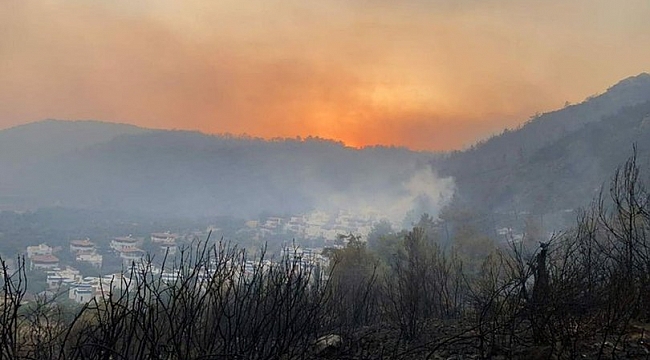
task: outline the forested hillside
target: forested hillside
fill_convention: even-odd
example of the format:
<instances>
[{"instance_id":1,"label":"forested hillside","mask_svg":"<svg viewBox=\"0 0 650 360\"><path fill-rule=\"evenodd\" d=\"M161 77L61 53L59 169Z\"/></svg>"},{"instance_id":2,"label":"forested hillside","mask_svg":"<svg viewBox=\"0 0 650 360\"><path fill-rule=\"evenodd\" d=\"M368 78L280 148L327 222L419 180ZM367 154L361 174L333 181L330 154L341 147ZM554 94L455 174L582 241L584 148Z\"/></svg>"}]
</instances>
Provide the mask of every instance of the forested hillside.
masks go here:
<instances>
[{"instance_id":1,"label":"forested hillside","mask_svg":"<svg viewBox=\"0 0 650 360\"><path fill-rule=\"evenodd\" d=\"M579 104L534 117L519 129L508 130L465 151L453 153L435 164L441 174L454 177L458 189L457 200L473 208L489 212L511 213L516 212L549 213L587 205L616 167L632 154L632 144L637 144L640 161L645 161L650 154L649 142L650 136L650 75L642 74L622 81L601 95L592 97Z\"/></svg>"},{"instance_id":2,"label":"forested hillside","mask_svg":"<svg viewBox=\"0 0 650 360\"><path fill-rule=\"evenodd\" d=\"M95 140L73 126L67 134L73 138L65 151L50 151L26 155L29 166L24 166L20 155L25 143L6 145L21 166L6 165L6 170L19 175L0 179L0 187L14 190L4 192L16 203L24 202L34 207L53 206L97 208L153 214L189 216L217 215L254 216L263 213L288 214L312 210L344 209L357 210L364 208L394 211L397 222L414 206L416 198L431 197L429 211L436 211L442 197L449 197L453 189L452 181L438 179L432 171L429 163L434 154L413 152L403 148L374 147L361 150L347 147L341 143L317 138L268 140L220 135L214 136L193 132L171 131L151 131L120 135L102 142ZM66 123L36 124L31 125L32 135L52 141L42 129L43 125L70 128ZM97 126L101 133L106 124L86 123L82 126L91 129Z\"/></svg>"},{"instance_id":3,"label":"forested hillside","mask_svg":"<svg viewBox=\"0 0 650 360\"><path fill-rule=\"evenodd\" d=\"M88 146L109 141L121 135L145 133L149 130L130 125L93 121L73 121L45 120L40 122L14 127L0 132L0 163L3 167L11 165L15 165L40 161L44 158L52 158L77 149L82 149Z\"/></svg>"}]
</instances>

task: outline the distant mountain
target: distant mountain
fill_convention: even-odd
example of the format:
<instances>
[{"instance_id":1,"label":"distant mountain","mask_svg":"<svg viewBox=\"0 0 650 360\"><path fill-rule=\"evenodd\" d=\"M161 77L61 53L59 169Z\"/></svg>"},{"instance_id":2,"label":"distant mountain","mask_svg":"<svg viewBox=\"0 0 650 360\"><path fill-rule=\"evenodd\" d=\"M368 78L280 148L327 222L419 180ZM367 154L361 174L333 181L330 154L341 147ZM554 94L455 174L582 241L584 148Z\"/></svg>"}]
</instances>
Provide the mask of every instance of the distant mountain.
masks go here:
<instances>
[{"instance_id":1,"label":"distant mountain","mask_svg":"<svg viewBox=\"0 0 650 360\"><path fill-rule=\"evenodd\" d=\"M110 123L95 121L64 121L51 119L14 127L0 132L0 164L12 163L17 164L39 160L44 157L54 157L78 149L82 149L88 146L109 141L120 135L137 134L149 131L132 125Z\"/></svg>"},{"instance_id":2,"label":"distant mountain","mask_svg":"<svg viewBox=\"0 0 650 360\"><path fill-rule=\"evenodd\" d=\"M213 136L195 132L151 130L124 125L95 122L70 122L50 120L0 131L0 209L22 209L56 205L70 207L185 216L226 215L253 216L263 213L288 214L315 209L373 209L389 215L395 221L411 210L436 212L455 189L455 204L478 212L494 214L519 213L547 214L587 205L620 164L632 153L632 143L637 143L641 164L650 162L650 75L642 74L621 81L600 95L591 97L579 104L536 116L517 129L508 130L467 150L441 155L389 147L354 149L337 142L317 138L272 140L227 136Z\"/></svg>"},{"instance_id":3,"label":"distant mountain","mask_svg":"<svg viewBox=\"0 0 650 360\"><path fill-rule=\"evenodd\" d=\"M29 158L31 166L16 165L13 170L18 176L4 182L5 202L28 204L30 208L53 205L126 211L142 213L189 216L222 215L255 216L261 213L290 214L315 209L353 209L372 208L401 216L416 205L427 207L437 206L439 196L451 193L451 182L438 181L431 171L429 164L434 154L409 151L403 148L374 147L361 150L345 147L342 143L315 138L266 141L262 139L207 135L196 132L176 131L150 131L101 123L82 123L46 122L24 127L21 133L22 141L16 140L16 130L12 129L0 134L13 140L12 152L25 148L23 142L37 138L54 150L32 153ZM437 198L422 202L422 194Z\"/></svg>"},{"instance_id":4,"label":"distant mountain","mask_svg":"<svg viewBox=\"0 0 650 360\"><path fill-rule=\"evenodd\" d=\"M506 131L465 151L453 153L437 162L436 166L442 175L454 177L458 188L457 200L472 208L497 213L514 212L549 213L587 205L597 194L601 186L609 180L617 166L623 163L632 153L632 144L637 143L640 160L647 161L650 157L650 75L644 73L621 81L601 95L592 97L579 104L537 116L518 129Z\"/></svg>"},{"instance_id":5,"label":"distant mountain","mask_svg":"<svg viewBox=\"0 0 650 360\"><path fill-rule=\"evenodd\" d=\"M6 203L16 196L16 192L24 189L22 182L27 180L25 174L41 166L50 160L77 149L82 149L88 146L109 141L119 136L144 133L150 131L131 125L110 123L95 121L63 121L51 119L19 126L0 131L0 210L12 207Z\"/></svg>"}]
</instances>

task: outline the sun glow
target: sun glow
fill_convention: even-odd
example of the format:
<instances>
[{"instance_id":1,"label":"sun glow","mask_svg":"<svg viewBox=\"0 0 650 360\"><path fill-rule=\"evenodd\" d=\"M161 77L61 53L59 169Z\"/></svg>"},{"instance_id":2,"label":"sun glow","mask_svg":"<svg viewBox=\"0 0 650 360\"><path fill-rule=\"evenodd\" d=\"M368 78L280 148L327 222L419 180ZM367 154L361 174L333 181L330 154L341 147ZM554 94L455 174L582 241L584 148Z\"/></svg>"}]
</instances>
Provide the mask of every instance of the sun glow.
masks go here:
<instances>
[{"instance_id":1,"label":"sun glow","mask_svg":"<svg viewBox=\"0 0 650 360\"><path fill-rule=\"evenodd\" d=\"M516 126L534 113L561 107L566 101L577 102L623 78L648 70L645 59L650 58L650 3L644 0L629 0L623 5L602 0L497 2L381 2L369 7L366 1L289 1L271 4L263 1L152 0L99 2L22 0L0 2L0 129L45 118L86 119L126 122L147 127L201 130L206 132L244 134L266 137L317 136L338 139L354 147L377 144L398 145L434 150L458 148L507 127Z\"/></svg>"}]
</instances>

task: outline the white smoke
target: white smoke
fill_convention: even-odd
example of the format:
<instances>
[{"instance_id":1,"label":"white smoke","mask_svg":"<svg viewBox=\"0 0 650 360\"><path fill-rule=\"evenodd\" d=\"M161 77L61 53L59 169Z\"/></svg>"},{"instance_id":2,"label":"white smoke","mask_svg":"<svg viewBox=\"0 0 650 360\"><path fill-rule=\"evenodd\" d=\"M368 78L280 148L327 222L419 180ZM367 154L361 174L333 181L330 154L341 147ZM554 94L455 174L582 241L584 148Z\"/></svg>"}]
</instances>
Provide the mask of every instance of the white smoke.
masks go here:
<instances>
[{"instance_id":1,"label":"white smoke","mask_svg":"<svg viewBox=\"0 0 650 360\"><path fill-rule=\"evenodd\" d=\"M397 228L404 226L408 227L412 221L417 221L424 212L436 218L440 211L451 199L455 190L455 184L452 177L439 177L430 166L423 166L417 167L413 165L401 169L405 173L397 174L379 172L376 176L383 176L401 179L392 183L393 188L377 188L369 185L367 190L363 184L356 184L350 189L343 191L336 191L321 183L318 187L317 210L332 213L346 211L360 218L372 217L378 219L387 219Z\"/></svg>"},{"instance_id":2,"label":"white smoke","mask_svg":"<svg viewBox=\"0 0 650 360\"><path fill-rule=\"evenodd\" d=\"M451 199L455 190L455 184L452 177L438 177L431 168L424 168L416 171L409 180L402 184L406 191L406 195L396 200L396 203L388 217L395 224L397 221L404 222L410 214L411 220L418 219L424 212L436 218L440 211Z\"/></svg>"}]
</instances>

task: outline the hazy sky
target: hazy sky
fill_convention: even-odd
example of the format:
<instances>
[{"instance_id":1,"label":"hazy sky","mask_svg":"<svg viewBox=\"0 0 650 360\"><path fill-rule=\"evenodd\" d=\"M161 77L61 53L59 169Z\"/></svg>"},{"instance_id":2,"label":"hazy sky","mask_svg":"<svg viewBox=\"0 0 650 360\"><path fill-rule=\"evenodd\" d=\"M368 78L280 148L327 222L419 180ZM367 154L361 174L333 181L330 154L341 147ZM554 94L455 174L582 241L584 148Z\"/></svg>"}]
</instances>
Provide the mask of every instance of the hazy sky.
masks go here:
<instances>
[{"instance_id":1,"label":"hazy sky","mask_svg":"<svg viewBox=\"0 0 650 360\"><path fill-rule=\"evenodd\" d=\"M562 107L566 101L577 102L608 87L622 78L650 70L650 0L401 0L181 0L1 0L0 5L0 129L47 118L105 120L158 128L198 129L205 132L242 134L267 137L319 136L340 139L350 145L393 144L419 149L458 149L506 127L516 126L535 113Z\"/></svg>"}]
</instances>

